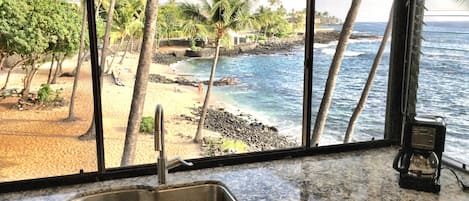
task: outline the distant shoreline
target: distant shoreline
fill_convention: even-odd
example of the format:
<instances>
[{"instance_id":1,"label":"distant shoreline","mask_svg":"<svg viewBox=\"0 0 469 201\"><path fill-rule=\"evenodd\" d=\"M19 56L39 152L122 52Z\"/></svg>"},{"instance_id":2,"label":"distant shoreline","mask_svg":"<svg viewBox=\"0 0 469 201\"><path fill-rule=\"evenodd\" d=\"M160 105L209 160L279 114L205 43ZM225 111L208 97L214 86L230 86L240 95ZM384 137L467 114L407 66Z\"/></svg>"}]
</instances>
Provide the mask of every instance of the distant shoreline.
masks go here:
<instances>
[{"instance_id":1,"label":"distant shoreline","mask_svg":"<svg viewBox=\"0 0 469 201\"><path fill-rule=\"evenodd\" d=\"M257 43L248 43L242 44L230 49L221 48L220 52L220 56L235 56L243 54L262 55L274 54L286 52L290 51L294 48L304 44L304 36L294 36L292 37L277 39L272 39L267 41L263 44ZM155 54L152 61L161 64L170 65L178 62L192 57L183 56L185 49L177 49L179 50L166 51L163 53L159 53ZM329 29L319 29L315 34L314 43L328 44L334 41L338 41L340 35L340 31ZM349 39L374 39L378 40L382 38L381 36L361 34L352 34ZM199 51L207 51L203 54L209 55L213 55L213 48L204 48Z\"/></svg>"}]
</instances>

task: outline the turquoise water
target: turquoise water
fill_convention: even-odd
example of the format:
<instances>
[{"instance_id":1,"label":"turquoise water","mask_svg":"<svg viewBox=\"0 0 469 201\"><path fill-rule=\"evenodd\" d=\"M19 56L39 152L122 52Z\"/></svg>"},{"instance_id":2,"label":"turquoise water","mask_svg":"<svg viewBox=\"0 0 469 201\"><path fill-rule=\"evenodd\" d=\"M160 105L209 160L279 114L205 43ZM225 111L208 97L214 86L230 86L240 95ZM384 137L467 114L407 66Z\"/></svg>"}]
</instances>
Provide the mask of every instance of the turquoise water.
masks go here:
<instances>
[{"instance_id":1,"label":"turquoise water","mask_svg":"<svg viewBox=\"0 0 469 201\"><path fill-rule=\"evenodd\" d=\"M241 111L252 115L262 122L278 127L280 133L290 137L300 143L301 139L302 106L303 98L303 70L304 48L300 46L291 51L268 55L242 55L234 57L221 57L216 74L216 79L227 76L239 78L240 84L226 87L216 87L214 92L223 106L234 112ZM469 23L457 22L459 23L427 23L424 36L427 40L424 44L420 80L418 110L418 114L435 114L445 116L448 123L448 129L446 145L447 154L462 161L469 162L469 156L466 150L469 146L469 123L467 116L469 109L468 88L469 46L465 45L469 39ZM359 98L367 77L380 42L379 40L351 40L346 53L338 79L324 134L321 140L321 145L341 143L348 121ZM379 68L365 108L358 120L354 138L355 141L365 141L383 138L387 83L389 52L389 46ZM322 96L324 86L331 60L335 50L336 41L329 44L315 44L314 53L313 100L313 120ZM178 72L191 74L198 80L208 80L212 61L211 57L204 59L193 59L181 62L173 66ZM382 35L386 23L356 23L355 32L365 34Z\"/></svg>"}]
</instances>

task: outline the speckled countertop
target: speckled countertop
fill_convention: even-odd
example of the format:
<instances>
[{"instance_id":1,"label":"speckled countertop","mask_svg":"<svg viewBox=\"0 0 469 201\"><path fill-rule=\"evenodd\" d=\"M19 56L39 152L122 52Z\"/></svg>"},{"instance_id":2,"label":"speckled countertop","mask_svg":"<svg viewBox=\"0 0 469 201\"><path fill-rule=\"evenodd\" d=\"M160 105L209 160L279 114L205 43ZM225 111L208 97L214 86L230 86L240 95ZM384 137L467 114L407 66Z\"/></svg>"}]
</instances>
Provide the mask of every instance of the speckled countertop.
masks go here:
<instances>
[{"instance_id":1,"label":"speckled countertop","mask_svg":"<svg viewBox=\"0 0 469 201\"><path fill-rule=\"evenodd\" d=\"M455 177L448 171L444 170L440 178L442 187L439 195L398 188L398 174L392 168L392 160L397 151L395 147L384 148L335 154L331 154L273 161L207 169L168 174L168 184L177 184L195 181L208 180L215 180L223 182L240 201L298 201L321 200L415 200L430 201L434 200L469 201L469 192L463 192L457 185ZM147 185L157 186L157 176L145 176L132 178L78 185L6 194L0 194L0 200L43 201L67 200L81 193L99 189L121 188L125 186ZM465 181L469 181L469 175L458 172Z\"/></svg>"}]
</instances>

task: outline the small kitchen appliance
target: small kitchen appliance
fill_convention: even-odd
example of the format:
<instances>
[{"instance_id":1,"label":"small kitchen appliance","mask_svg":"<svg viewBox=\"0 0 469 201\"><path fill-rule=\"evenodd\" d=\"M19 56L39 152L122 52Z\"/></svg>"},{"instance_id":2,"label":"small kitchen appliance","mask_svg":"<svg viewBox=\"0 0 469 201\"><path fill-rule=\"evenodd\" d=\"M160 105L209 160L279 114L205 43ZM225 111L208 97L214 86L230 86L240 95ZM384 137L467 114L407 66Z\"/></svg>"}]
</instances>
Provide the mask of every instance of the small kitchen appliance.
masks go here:
<instances>
[{"instance_id":1,"label":"small kitchen appliance","mask_svg":"<svg viewBox=\"0 0 469 201\"><path fill-rule=\"evenodd\" d=\"M439 193L440 189L440 184L439 180L441 169L441 164L442 154L444 150L444 146L446 129L446 124L444 118L437 116L418 116L410 118L410 121L405 123L403 136L402 137L401 148L395 158L393 164L393 168L397 170L400 174L399 181L399 185L403 188L436 193Z\"/></svg>"}]
</instances>

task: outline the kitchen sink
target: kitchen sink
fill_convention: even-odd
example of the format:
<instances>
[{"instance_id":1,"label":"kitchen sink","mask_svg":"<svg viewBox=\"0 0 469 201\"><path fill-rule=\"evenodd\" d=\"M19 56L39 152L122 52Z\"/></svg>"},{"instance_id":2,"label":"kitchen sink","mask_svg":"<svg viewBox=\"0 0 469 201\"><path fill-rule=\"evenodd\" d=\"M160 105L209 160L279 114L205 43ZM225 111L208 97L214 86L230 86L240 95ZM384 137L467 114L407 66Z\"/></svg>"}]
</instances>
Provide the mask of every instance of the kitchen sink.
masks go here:
<instances>
[{"instance_id":1,"label":"kitchen sink","mask_svg":"<svg viewBox=\"0 0 469 201\"><path fill-rule=\"evenodd\" d=\"M96 193L86 194L82 195L71 200L72 201L236 201L236 199L223 183L215 181L202 181L198 182L175 185L162 185L154 188L146 186L123 188Z\"/></svg>"}]
</instances>

